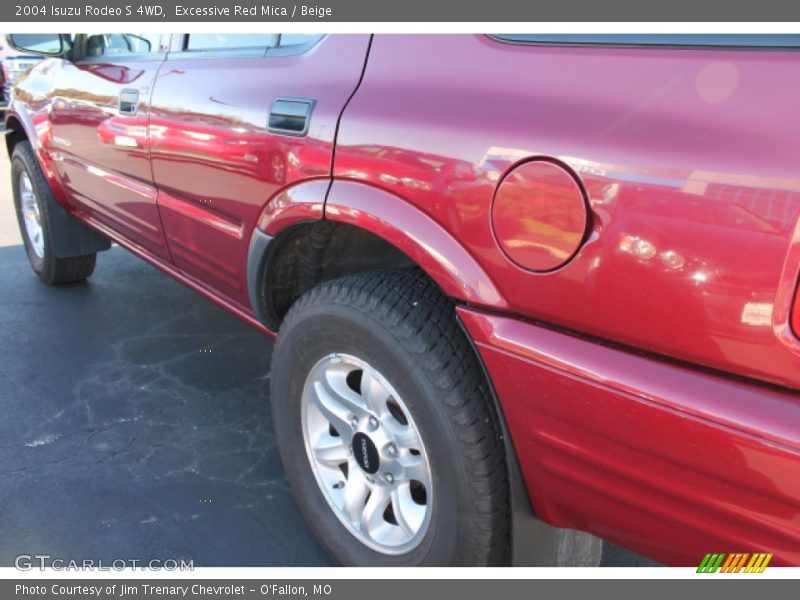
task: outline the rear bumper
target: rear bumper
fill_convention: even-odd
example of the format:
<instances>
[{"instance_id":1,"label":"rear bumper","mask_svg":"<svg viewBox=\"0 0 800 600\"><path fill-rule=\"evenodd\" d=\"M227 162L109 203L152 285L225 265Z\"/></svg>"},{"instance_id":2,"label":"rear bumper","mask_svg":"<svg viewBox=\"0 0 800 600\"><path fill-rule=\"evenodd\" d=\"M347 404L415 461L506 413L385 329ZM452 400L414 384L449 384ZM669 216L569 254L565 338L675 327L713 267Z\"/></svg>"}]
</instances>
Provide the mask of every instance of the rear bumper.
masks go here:
<instances>
[{"instance_id":1,"label":"rear bumper","mask_svg":"<svg viewBox=\"0 0 800 600\"><path fill-rule=\"evenodd\" d=\"M671 565L696 566L707 552L773 552L775 565L800 565L800 399L798 395L648 358L505 317L459 307L458 312L483 359L503 409L536 515L552 525L582 529Z\"/></svg>"}]
</instances>

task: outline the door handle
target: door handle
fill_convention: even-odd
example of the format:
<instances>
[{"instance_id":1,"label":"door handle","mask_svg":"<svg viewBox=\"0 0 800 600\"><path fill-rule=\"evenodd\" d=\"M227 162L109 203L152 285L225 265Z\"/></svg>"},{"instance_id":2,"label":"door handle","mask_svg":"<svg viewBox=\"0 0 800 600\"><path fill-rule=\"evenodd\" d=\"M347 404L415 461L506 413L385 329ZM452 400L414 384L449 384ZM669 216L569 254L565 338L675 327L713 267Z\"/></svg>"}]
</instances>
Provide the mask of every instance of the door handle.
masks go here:
<instances>
[{"instance_id":1,"label":"door handle","mask_svg":"<svg viewBox=\"0 0 800 600\"><path fill-rule=\"evenodd\" d=\"M270 108L268 122L268 131L275 133L296 136L305 136L309 128L311 115L316 101L310 98L278 97L273 100Z\"/></svg>"},{"instance_id":2,"label":"door handle","mask_svg":"<svg viewBox=\"0 0 800 600\"><path fill-rule=\"evenodd\" d=\"M135 115L138 109L139 91L135 89L124 89L120 92L119 103L119 113L126 115Z\"/></svg>"}]
</instances>

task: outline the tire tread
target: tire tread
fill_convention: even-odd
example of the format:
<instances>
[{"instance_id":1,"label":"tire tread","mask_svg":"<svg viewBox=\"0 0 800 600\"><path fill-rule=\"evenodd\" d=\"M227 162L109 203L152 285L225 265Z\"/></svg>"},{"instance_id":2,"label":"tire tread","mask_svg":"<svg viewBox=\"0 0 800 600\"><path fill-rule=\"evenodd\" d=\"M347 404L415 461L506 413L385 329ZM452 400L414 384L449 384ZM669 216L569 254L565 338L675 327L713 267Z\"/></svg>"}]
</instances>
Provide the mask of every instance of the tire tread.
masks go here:
<instances>
[{"instance_id":1,"label":"tire tread","mask_svg":"<svg viewBox=\"0 0 800 600\"><path fill-rule=\"evenodd\" d=\"M418 267L372 272L344 277L326 282L308 291L295 302L286 316L283 326L288 327L309 307L322 303L341 303L364 313L383 324L406 352L414 356L415 363L440 393L441 400L448 409L450 422L457 435L463 454L470 459L469 475L470 501L475 511L472 519L467 562L471 565L505 565L510 560L510 532L509 485L501 431L488 386L474 351L457 321L454 303Z\"/></svg>"},{"instance_id":2,"label":"tire tread","mask_svg":"<svg viewBox=\"0 0 800 600\"><path fill-rule=\"evenodd\" d=\"M93 273L96 263L96 253L69 257L56 257L51 251L46 251L41 270L34 269L39 278L49 285L57 285L73 283L83 281ZM32 180L32 184L37 194L44 193L50 197L44 198L39 198L43 221L42 225L46 235L49 235L50 221L47 213L49 201L54 201L49 185L46 181L29 142L25 141L16 143L12 156L19 156ZM21 235L26 236L25 229L21 229Z\"/></svg>"}]
</instances>

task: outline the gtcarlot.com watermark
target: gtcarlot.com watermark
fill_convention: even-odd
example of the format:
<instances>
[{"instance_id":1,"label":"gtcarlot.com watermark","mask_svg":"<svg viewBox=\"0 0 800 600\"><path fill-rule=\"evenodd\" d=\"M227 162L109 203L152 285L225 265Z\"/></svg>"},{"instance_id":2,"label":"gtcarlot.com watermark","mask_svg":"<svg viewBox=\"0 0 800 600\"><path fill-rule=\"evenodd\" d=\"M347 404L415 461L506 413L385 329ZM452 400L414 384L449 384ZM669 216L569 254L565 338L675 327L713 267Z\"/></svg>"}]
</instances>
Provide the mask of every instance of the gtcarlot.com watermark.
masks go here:
<instances>
[{"instance_id":1,"label":"gtcarlot.com watermark","mask_svg":"<svg viewBox=\"0 0 800 600\"><path fill-rule=\"evenodd\" d=\"M22 554L15 557L14 565L16 569L23 571L38 570L73 571L123 571L129 569L139 570L188 571L194 571L193 560L175 559L153 559L149 560L129 559L114 559L110 561L87 559L80 560L55 558L48 554Z\"/></svg>"}]
</instances>

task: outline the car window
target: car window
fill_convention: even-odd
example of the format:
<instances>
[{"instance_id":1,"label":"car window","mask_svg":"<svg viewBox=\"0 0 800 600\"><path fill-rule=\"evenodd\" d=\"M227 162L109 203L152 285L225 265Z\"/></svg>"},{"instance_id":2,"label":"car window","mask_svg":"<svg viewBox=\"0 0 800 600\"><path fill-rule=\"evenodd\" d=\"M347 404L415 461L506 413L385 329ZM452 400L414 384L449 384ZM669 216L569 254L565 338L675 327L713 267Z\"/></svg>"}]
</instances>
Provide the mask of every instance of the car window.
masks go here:
<instances>
[{"instance_id":1,"label":"car window","mask_svg":"<svg viewBox=\"0 0 800 600\"><path fill-rule=\"evenodd\" d=\"M186 41L185 50L194 51L233 50L240 49L263 48L265 49L276 46L279 38L278 34L189 34Z\"/></svg>"},{"instance_id":2,"label":"car window","mask_svg":"<svg viewBox=\"0 0 800 600\"><path fill-rule=\"evenodd\" d=\"M161 47L161 34L151 34L114 33L112 34L92 34L87 36L86 47L86 57L143 55L163 51Z\"/></svg>"}]
</instances>

